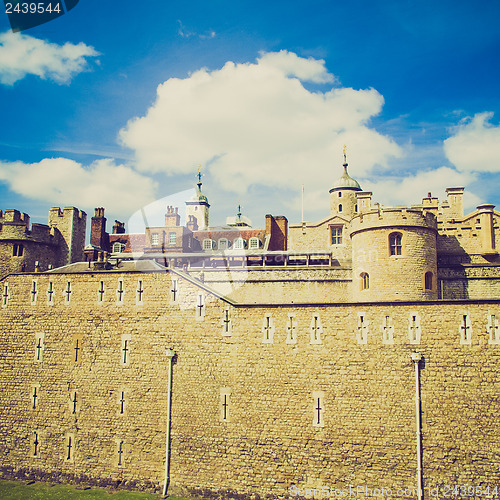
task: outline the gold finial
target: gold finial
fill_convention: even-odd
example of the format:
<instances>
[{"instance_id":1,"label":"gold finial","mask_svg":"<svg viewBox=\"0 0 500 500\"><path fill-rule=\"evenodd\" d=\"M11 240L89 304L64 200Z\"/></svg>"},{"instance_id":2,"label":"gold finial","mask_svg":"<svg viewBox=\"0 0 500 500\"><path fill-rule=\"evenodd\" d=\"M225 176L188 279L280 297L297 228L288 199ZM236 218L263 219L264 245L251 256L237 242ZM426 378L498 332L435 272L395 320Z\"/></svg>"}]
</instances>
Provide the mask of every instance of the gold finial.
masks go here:
<instances>
[{"instance_id":1,"label":"gold finial","mask_svg":"<svg viewBox=\"0 0 500 500\"><path fill-rule=\"evenodd\" d=\"M347 164L346 155L347 146L344 144L343 150L344 160L344 164Z\"/></svg>"}]
</instances>

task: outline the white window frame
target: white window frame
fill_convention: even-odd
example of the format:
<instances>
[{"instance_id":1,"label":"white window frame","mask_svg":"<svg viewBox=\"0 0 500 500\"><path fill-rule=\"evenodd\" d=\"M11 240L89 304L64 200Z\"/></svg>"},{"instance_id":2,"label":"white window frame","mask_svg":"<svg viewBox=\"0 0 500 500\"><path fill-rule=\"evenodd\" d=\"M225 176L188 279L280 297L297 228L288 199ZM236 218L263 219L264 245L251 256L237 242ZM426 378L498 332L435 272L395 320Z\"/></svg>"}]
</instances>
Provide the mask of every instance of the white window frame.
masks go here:
<instances>
[{"instance_id":1,"label":"white window frame","mask_svg":"<svg viewBox=\"0 0 500 500\"><path fill-rule=\"evenodd\" d=\"M209 238L205 238L203 241L203 250L205 251L209 250L213 250L213 240Z\"/></svg>"},{"instance_id":2,"label":"white window frame","mask_svg":"<svg viewBox=\"0 0 500 500\"><path fill-rule=\"evenodd\" d=\"M260 242L258 238L257 237L253 237L249 239L249 248L252 249L259 249L260 247Z\"/></svg>"}]
</instances>

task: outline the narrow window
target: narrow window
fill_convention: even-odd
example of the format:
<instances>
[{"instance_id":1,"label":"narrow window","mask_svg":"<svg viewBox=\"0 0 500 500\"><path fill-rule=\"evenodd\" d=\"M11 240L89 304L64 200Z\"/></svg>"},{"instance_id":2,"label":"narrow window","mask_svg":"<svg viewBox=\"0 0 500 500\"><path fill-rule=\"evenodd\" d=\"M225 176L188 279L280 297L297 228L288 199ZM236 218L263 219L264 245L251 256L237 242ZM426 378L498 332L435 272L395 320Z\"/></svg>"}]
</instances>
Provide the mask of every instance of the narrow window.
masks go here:
<instances>
[{"instance_id":1,"label":"narrow window","mask_svg":"<svg viewBox=\"0 0 500 500\"><path fill-rule=\"evenodd\" d=\"M117 465L122 467L123 463L124 445L124 441L122 440L118 441L117 442L118 448L117 450L118 458Z\"/></svg>"},{"instance_id":2,"label":"narrow window","mask_svg":"<svg viewBox=\"0 0 500 500\"><path fill-rule=\"evenodd\" d=\"M66 287L64 292L65 298L65 304L69 304L71 299L71 295L72 291L71 286L71 282L69 281L67 281Z\"/></svg>"},{"instance_id":3,"label":"narrow window","mask_svg":"<svg viewBox=\"0 0 500 500\"><path fill-rule=\"evenodd\" d=\"M466 345L470 345L472 338L472 327L470 318L468 314L462 314L461 321L459 328L460 332L460 343Z\"/></svg>"},{"instance_id":4,"label":"narrow window","mask_svg":"<svg viewBox=\"0 0 500 500\"><path fill-rule=\"evenodd\" d=\"M364 272L360 274L361 282L361 290L365 290L369 289L369 277L368 273Z\"/></svg>"},{"instance_id":5,"label":"narrow window","mask_svg":"<svg viewBox=\"0 0 500 500\"><path fill-rule=\"evenodd\" d=\"M367 320L364 312L358 313L357 337L357 344L367 344L367 340L369 328L369 321Z\"/></svg>"},{"instance_id":6,"label":"narrow window","mask_svg":"<svg viewBox=\"0 0 500 500\"><path fill-rule=\"evenodd\" d=\"M344 211L343 210L342 204L339 204L339 206L338 211L340 212Z\"/></svg>"},{"instance_id":7,"label":"narrow window","mask_svg":"<svg viewBox=\"0 0 500 500\"><path fill-rule=\"evenodd\" d=\"M263 337L262 342L268 344L272 344L273 342L275 329L273 319L271 315L272 314L266 314L264 318L263 323L262 329Z\"/></svg>"},{"instance_id":8,"label":"narrow window","mask_svg":"<svg viewBox=\"0 0 500 500\"><path fill-rule=\"evenodd\" d=\"M105 291L104 288L104 281L100 281L99 287L98 290L98 303L102 303L103 301Z\"/></svg>"},{"instance_id":9,"label":"narrow window","mask_svg":"<svg viewBox=\"0 0 500 500\"><path fill-rule=\"evenodd\" d=\"M43 358L44 344L44 333L37 333L35 337L35 348L34 361L37 362L42 362Z\"/></svg>"},{"instance_id":10,"label":"narrow window","mask_svg":"<svg viewBox=\"0 0 500 500\"><path fill-rule=\"evenodd\" d=\"M382 327L382 343L385 344L393 344L394 342L394 326L392 325L392 321L390 317L391 316L385 316L384 319Z\"/></svg>"},{"instance_id":11,"label":"narrow window","mask_svg":"<svg viewBox=\"0 0 500 500\"><path fill-rule=\"evenodd\" d=\"M198 294L197 298L196 313L196 319L203 319L205 315L205 298L203 294Z\"/></svg>"},{"instance_id":12,"label":"narrow window","mask_svg":"<svg viewBox=\"0 0 500 500\"><path fill-rule=\"evenodd\" d=\"M389 237L390 255L402 255L402 234L400 233L391 233Z\"/></svg>"},{"instance_id":13,"label":"narrow window","mask_svg":"<svg viewBox=\"0 0 500 500\"><path fill-rule=\"evenodd\" d=\"M33 452L33 457L38 457L39 455L39 447L40 445L38 432L34 431L36 432L33 432L33 443L32 441L33 448L32 446Z\"/></svg>"},{"instance_id":14,"label":"narrow window","mask_svg":"<svg viewBox=\"0 0 500 500\"><path fill-rule=\"evenodd\" d=\"M137 304L142 305L143 301L143 295L144 291L143 286L143 282L142 280L138 280L138 286L136 292L137 293L136 298L136 302Z\"/></svg>"},{"instance_id":15,"label":"narrow window","mask_svg":"<svg viewBox=\"0 0 500 500\"><path fill-rule=\"evenodd\" d=\"M178 280L174 279L172 279L171 298L171 303L176 303L178 300Z\"/></svg>"},{"instance_id":16,"label":"narrow window","mask_svg":"<svg viewBox=\"0 0 500 500\"><path fill-rule=\"evenodd\" d=\"M73 461L74 459L74 449L75 445L74 440L74 436L71 434L67 434L66 437L66 461Z\"/></svg>"},{"instance_id":17,"label":"narrow window","mask_svg":"<svg viewBox=\"0 0 500 500\"><path fill-rule=\"evenodd\" d=\"M32 405L32 409L34 410L38 408L38 402L40 391L40 385L38 384L32 386L32 393L31 397Z\"/></svg>"},{"instance_id":18,"label":"narrow window","mask_svg":"<svg viewBox=\"0 0 500 500\"><path fill-rule=\"evenodd\" d=\"M295 314L289 313L288 316L286 328L287 334L286 340L286 344L296 344L297 342L297 323Z\"/></svg>"},{"instance_id":19,"label":"narrow window","mask_svg":"<svg viewBox=\"0 0 500 500\"><path fill-rule=\"evenodd\" d=\"M231 388L220 388L220 421L225 422L229 422L230 418L230 404Z\"/></svg>"},{"instance_id":20,"label":"narrow window","mask_svg":"<svg viewBox=\"0 0 500 500\"><path fill-rule=\"evenodd\" d=\"M117 298L117 302L118 304L122 304L123 303L124 293L124 289L123 280L121 279L119 279L118 283L118 287L116 291Z\"/></svg>"},{"instance_id":21,"label":"narrow window","mask_svg":"<svg viewBox=\"0 0 500 500\"><path fill-rule=\"evenodd\" d=\"M48 305L53 305L54 301L54 288L52 280L51 282L50 280L48 284L47 295L47 301Z\"/></svg>"},{"instance_id":22,"label":"narrow window","mask_svg":"<svg viewBox=\"0 0 500 500\"><path fill-rule=\"evenodd\" d=\"M313 403L313 427L324 428L324 395L323 391L313 391L312 395Z\"/></svg>"},{"instance_id":23,"label":"narrow window","mask_svg":"<svg viewBox=\"0 0 500 500\"><path fill-rule=\"evenodd\" d=\"M432 290L433 288L433 273L431 272L426 272L424 278L425 291L426 290Z\"/></svg>"},{"instance_id":24,"label":"narrow window","mask_svg":"<svg viewBox=\"0 0 500 500\"><path fill-rule=\"evenodd\" d=\"M70 394L71 405L70 403L72 415L77 413L77 404L78 402L76 390L71 396Z\"/></svg>"},{"instance_id":25,"label":"narrow window","mask_svg":"<svg viewBox=\"0 0 500 500\"><path fill-rule=\"evenodd\" d=\"M310 326L310 344L314 345L318 345L322 344L322 339L321 337L323 332L319 314L313 314Z\"/></svg>"},{"instance_id":26,"label":"narrow window","mask_svg":"<svg viewBox=\"0 0 500 500\"><path fill-rule=\"evenodd\" d=\"M170 232L169 235L169 244L172 245L176 245L177 241L177 234L174 232Z\"/></svg>"},{"instance_id":27,"label":"narrow window","mask_svg":"<svg viewBox=\"0 0 500 500\"><path fill-rule=\"evenodd\" d=\"M37 285L37 281L33 279L32 284L31 290L30 292L31 300L31 304L34 305L36 304L38 294Z\"/></svg>"},{"instance_id":28,"label":"narrow window","mask_svg":"<svg viewBox=\"0 0 500 500\"><path fill-rule=\"evenodd\" d=\"M128 367L130 364L130 351L131 335L129 334L122 334L121 339L121 366L124 367Z\"/></svg>"},{"instance_id":29,"label":"narrow window","mask_svg":"<svg viewBox=\"0 0 500 500\"><path fill-rule=\"evenodd\" d=\"M9 287L8 283L4 283L2 298L2 307L7 307L10 296L9 291Z\"/></svg>"},{"instance_id":30,"label":"narrow window","mask_svg":"<svg viewBox=\"0 0 500 500\"><path fill-rule=\"evenodd\" d=\"M489 344L500 344L500 326L499 321L495 315L489 315L488 322L489 340Z\"/></svg>"},{"instance_id":31,"label":"narrow window","mask_svg":"<svg viewBox=\"0 0 500 500\"><path fill-rule=\"evenodd\" d=\"M331 226L331 244L334 245L338 245L342 244L342 234L343 230L342 226Z\"/></svg>"},{"instance_id":32,"label":"narrow window","mask_svg":"<svg viewBox=\"0 0 500 500\"><path fill-rule=\"evenodd\" d=\"M227 307L224 311L224 315L222 321L222 336L231 336L232 332L232 322L230 316L230 311Z\"/></svg>"},{"instance_id":33,"label":"narrow window","mask_svg":"<svg viewBox=\"0 0 500 500\"><path fill-rule=\"evenodd\" d=\"M118 401L119 405L119 413L120 415L124 415L125 413L125 406L126 402L125 395L125 391L123 390L119 392L120 397Z\"/></svg>"},{"instance_id":34,"label":"narrow window","mask_svg":"<svg viewBox=\"0 0 500 500\"><path fill-rule=\"evenodd\" d=\"M227 239L225 238L220 238L218 242L218 249L220 250L224 250L228 248L229 247L228 243L229 243Z\"/></svg>"},{"instance_id":35,"label":"narrow window","mask_svg":"<svg viewBox=\"0 0 500 500\"><path fill-rule=\"evenodd\" d=\"M421 339L421 334L420 317L417 312L411 312L409 319L409 340L411 344L419 344Z\"/></svg>"},{"instance_id":36,"label":"narrow window","mask_svg":"<svg viewBox=\"0 0 500 500\"><path fill-rule=\"evenodd\" d=\"M72 357L74 364L79 365L81 364L82 358L82 348L83 344L82 339L82 334L74 334L73 337L73 348Z\"/></svg>"}]
</instances>

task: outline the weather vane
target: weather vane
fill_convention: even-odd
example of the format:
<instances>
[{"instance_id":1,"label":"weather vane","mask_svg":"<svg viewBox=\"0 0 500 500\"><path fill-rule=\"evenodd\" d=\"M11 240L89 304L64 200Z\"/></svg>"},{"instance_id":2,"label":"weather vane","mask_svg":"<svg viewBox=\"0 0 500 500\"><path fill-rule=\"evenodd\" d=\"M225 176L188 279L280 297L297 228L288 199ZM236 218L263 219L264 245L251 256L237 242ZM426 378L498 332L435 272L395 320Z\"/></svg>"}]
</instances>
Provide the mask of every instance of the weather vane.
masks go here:
<instances>
[{"instance_id":1,"label":"weather vane","mask_svg":"<svg viewBox=\"0 0 500 500\"><path fill-rule=\"evenodd\" d=\"M345 165L347 163L346 156L346 151L347 147L344 143L343 152L344 157L344 161Z\"/></svg>"}]
</instances>

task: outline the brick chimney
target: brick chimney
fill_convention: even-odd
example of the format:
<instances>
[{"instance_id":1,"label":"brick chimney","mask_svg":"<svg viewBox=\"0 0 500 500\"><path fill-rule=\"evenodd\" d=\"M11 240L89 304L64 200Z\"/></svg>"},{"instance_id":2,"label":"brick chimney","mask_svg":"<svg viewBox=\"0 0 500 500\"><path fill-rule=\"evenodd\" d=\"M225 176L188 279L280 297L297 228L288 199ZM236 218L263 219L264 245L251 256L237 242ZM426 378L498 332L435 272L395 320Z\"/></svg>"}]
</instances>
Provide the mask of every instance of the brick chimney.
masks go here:
<instances>
[{"instance_id":1,"label":"brick chimney","mask_svg":"<svg viewBox=\"0 0 500 500\"><path fill-rule=\"evenodd\" d=\"M91 221L91 228L90 243L104 250L108 251L109 243L109 236L106 232L106 219L104 216L104 208L100 207L101 208L95 208L95 212L94 216Z\"/></svg>"},{"instance_id":2,"label":"brick chimney","mask_svg":"<svg viewBox=\"0 0 500 500\"><path fill-rule=\"evenodd\" d=\"M198 230L198 226L197 219L192 215L188 215L188 220L186 226L189 230L193 232Z\"/></svg>"},{"instance_id":3,"label":"brick chimney","mask_svg":"<svg viewBox=\"0 0 500 500\"><path fill-rule=\"evenodd\" d=\"M171 206L167 206L167 212L165 216L165 226L168 227L178 227L180 224L180 217L178 213L178 208L176 207Z\"/></svg>"}]
</instances>

